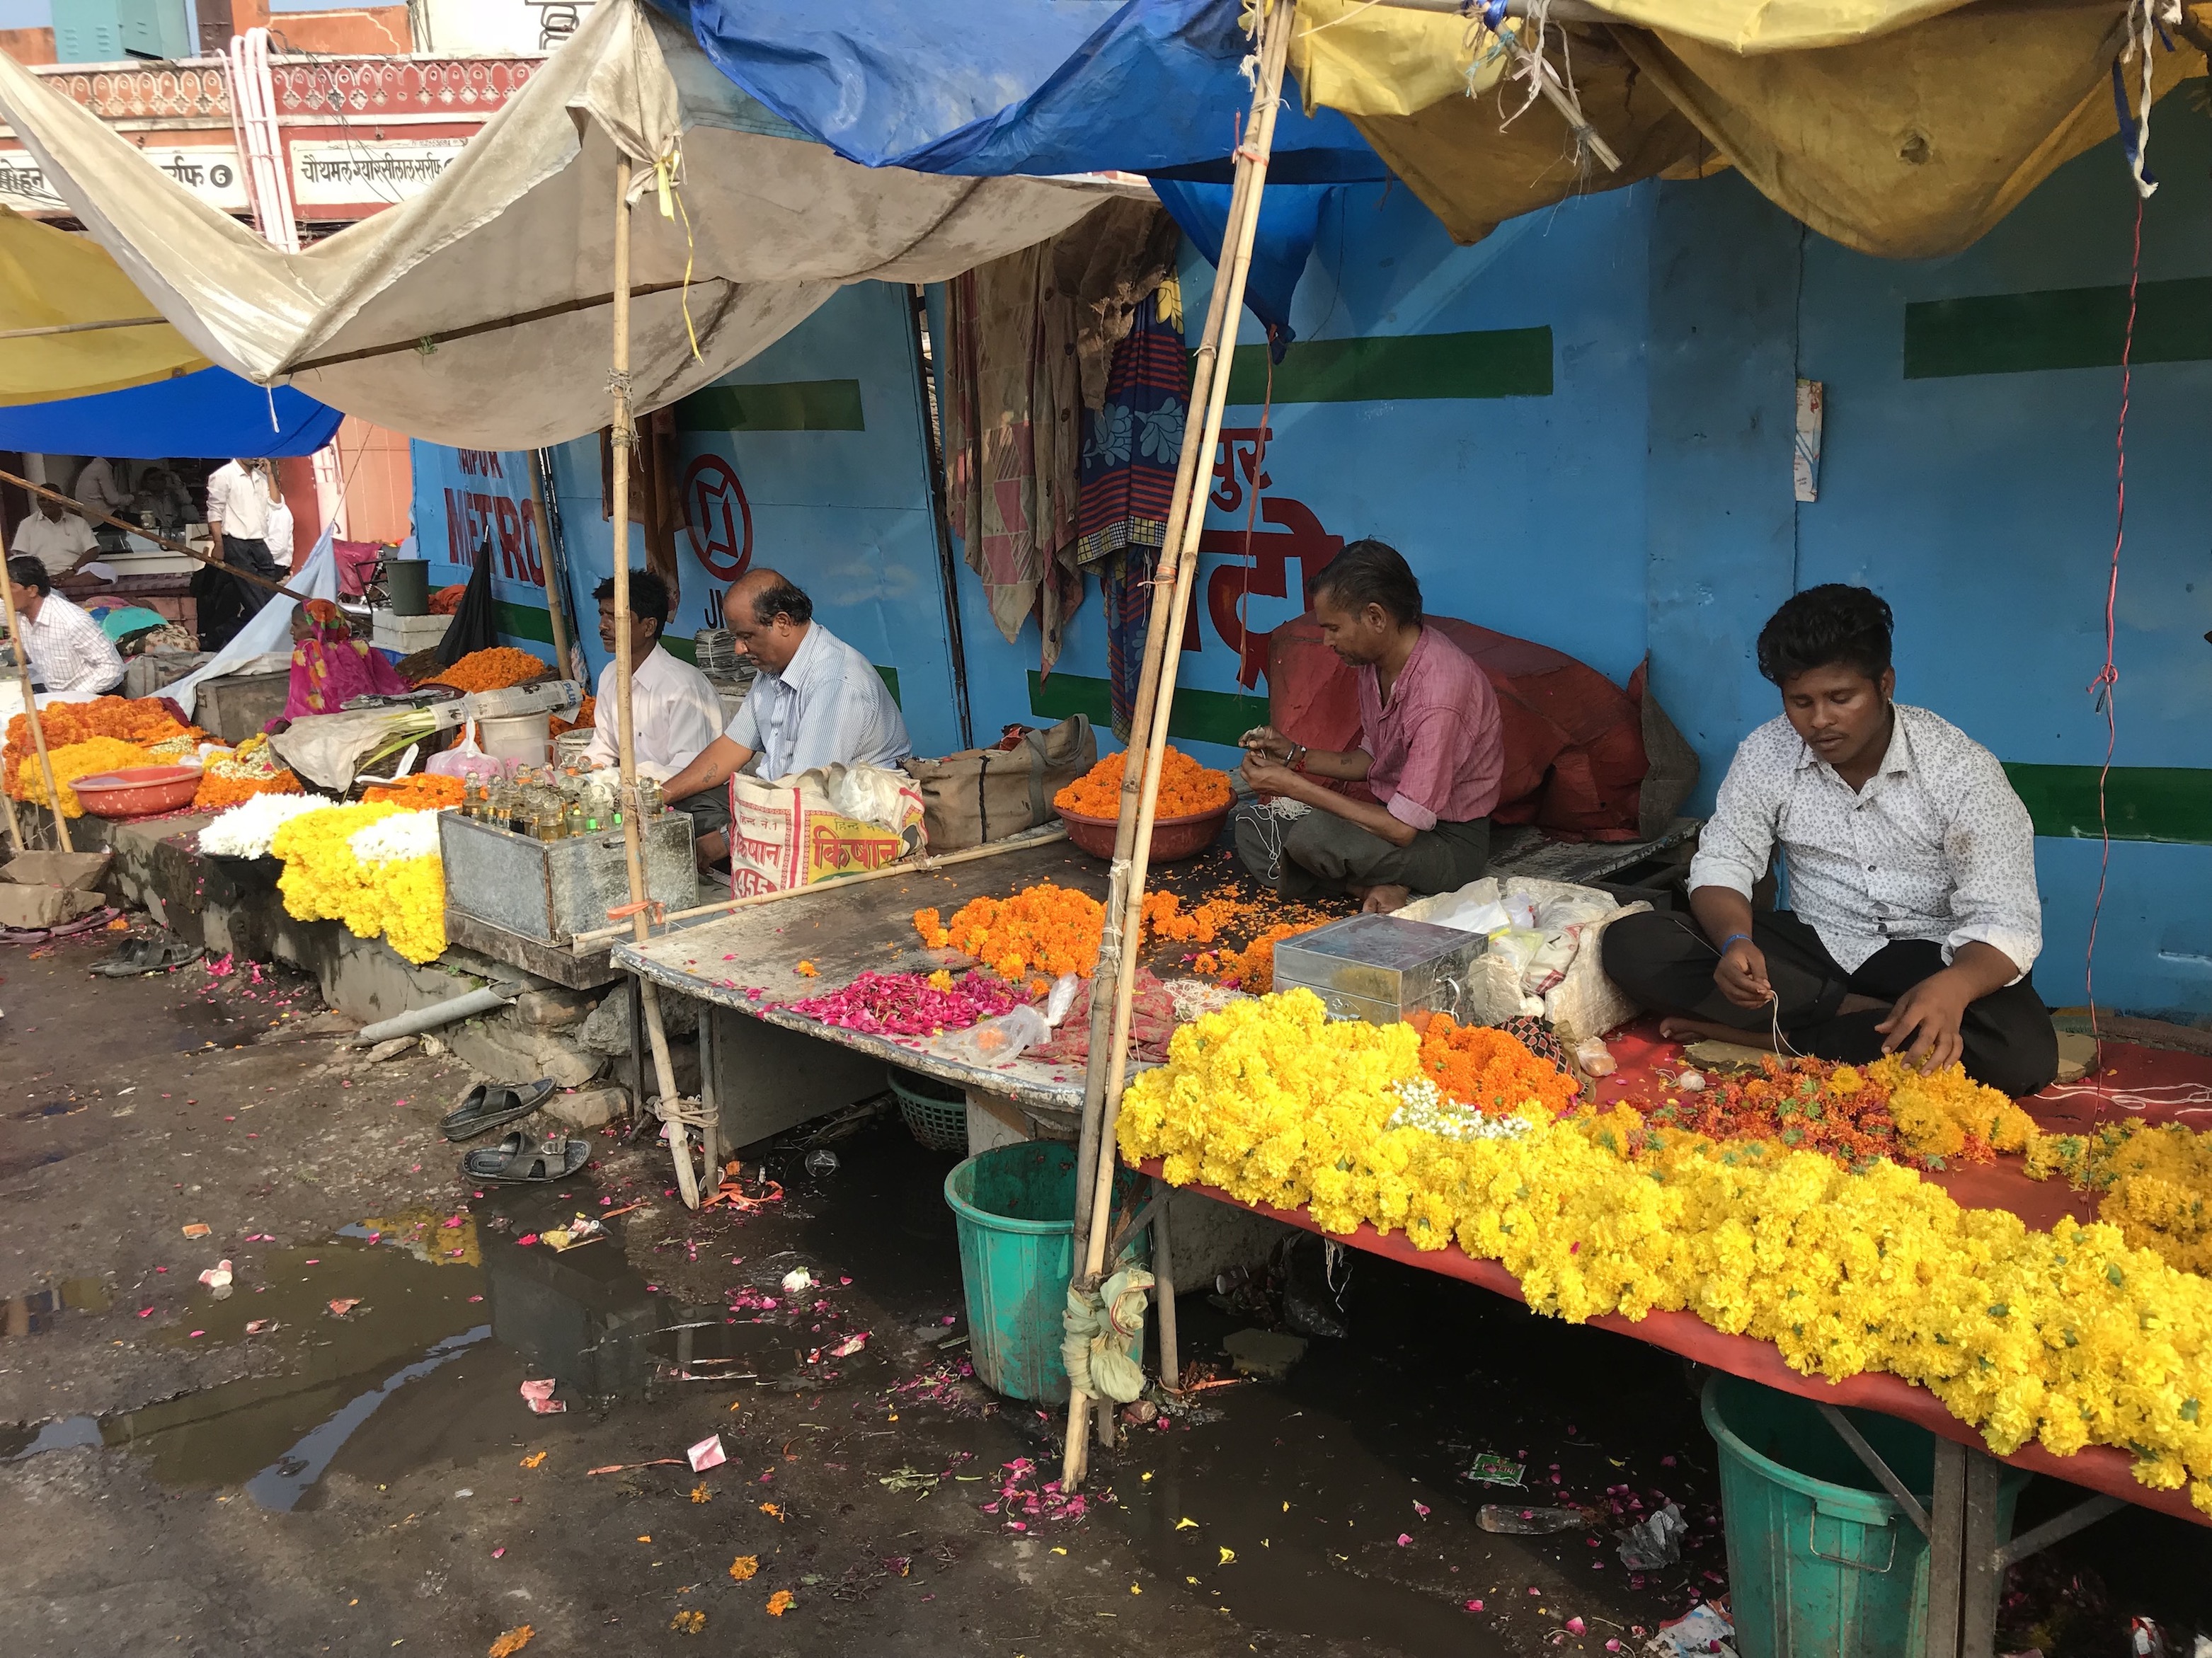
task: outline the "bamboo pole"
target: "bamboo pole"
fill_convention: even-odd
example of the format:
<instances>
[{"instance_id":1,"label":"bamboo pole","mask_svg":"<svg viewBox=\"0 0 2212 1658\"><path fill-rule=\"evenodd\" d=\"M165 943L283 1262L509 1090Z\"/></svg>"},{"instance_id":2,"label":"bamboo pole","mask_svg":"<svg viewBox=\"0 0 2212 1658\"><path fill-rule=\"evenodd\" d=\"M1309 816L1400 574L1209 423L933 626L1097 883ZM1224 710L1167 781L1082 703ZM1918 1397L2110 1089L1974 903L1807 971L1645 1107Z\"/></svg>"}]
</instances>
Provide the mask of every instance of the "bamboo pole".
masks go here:
<instances>
[{"instance_id":1,"label":"bamboo pole","mask_svg":"<svg viewBox=\"0 0 2212 1658\"><path fill-rule=\"evenodd\" d=\"M612 604L616 640L616 694L618 720L618 759L626 865L634 939L641 944L649 938L648 892L643 870L633 712L629 567L629 480L635 436L629 386L629 299L632 162L626 154L617 156L611 384L613 400L611 431ZM664 1111L673 1110L678 1097L655 983L641 979L641 1003ZM691 1163L688 1130L675 1116L663 1115L679 1187L687 1208L696 1210L702 1199Z\"/></svg>"},{"instance_id":2,"label":"bamboo pole","mask_svg":"<svg viewBox=\"0 0 2212 1658\"><path fill-rule=\"evenodd\" d=\"M15 484L34 495L53 500L88 519L95 519L144 538L168 550L220 569L240 579L304 604L304 597L278 583L249 571L230 566L220 556L204 554L186 544L78 501L70 497L2 470L0 481Z\"/></svg>"},{"instance_id":3,"label":"bamboo pole","mask_svg":"<svg viewBox=\"0 0 2212 1658\"><path fill-rule=\"evenodd\" d=\"M48 750L41 718L35 703L29 654L12 592L13 582L11 571L5 580L0 580L0 604L3 604L9 635L13 644L24 701L24 713L33 737L40 771L63 852L74 850ZM16 835L16 850L23 850L11 805L8 812L9 828Z\"/></svg>"},{"instance_id":4,"label":"bamboo pole","mask_svg":"<svg viewBox=\"0 0 2212 1658\"><path fill-rule=\"evenodd\" d=\"M1054 825L1040 832L933 857L926 855L810 884L783 889L670 912L659 918L661 925L711 915L722 915L799 897L829 896L853 885L881 879L929 874L950 865L1038 847L1066 838L1064 826ZM594 947L633 929L627 924L572 934L571 952L579 957L599 953Z\"/></svg>"},{"instance_id":5,"label":"bamboo pole","mask_svg":"<svg viewBox=\"0 0 2212 1658\"><path fill-rule=\"evenodd\" d=\"M549 613L557 674L562 677L568 677L572 668L558 578L558 560L551 541L537 459L533 452L527 459L532 508L541 564L546 575Z\"/></svg>"},{"instance_id":6,"label":"bamboo pole","mask_svg":"<svg viewBox=\"0 0 2212 1658\"><path fill-rule=\"evenodd\" d=\"M1163 559L1158 570L1133 734L1146 739L1140 776L1125 765L1120 817L1100 957L1092 987L1092 1038L1087 1066L1074 1219L1079 1289L1094 1291L1103 1274L1115 1168L1115 1127L1126 1073L1138 940L1157 799L1180 653L1170 643L1180 640L1193 591L1201 524L1200 465L1218 445L1233 353L1295 15L1295 0L1278 0L1261 12L1259 73L1245 142L1237 152L1235 179L1218 273L1194 371L1192 404L1206 399L1202 431L1187 427ZM1091 1400L1080 1391L1072 1391L1061 1489L1073 1491L1085 1476ZM1159 585L1172 580L1169 603L1159 604Z\"/></svg>"}]
</instances>

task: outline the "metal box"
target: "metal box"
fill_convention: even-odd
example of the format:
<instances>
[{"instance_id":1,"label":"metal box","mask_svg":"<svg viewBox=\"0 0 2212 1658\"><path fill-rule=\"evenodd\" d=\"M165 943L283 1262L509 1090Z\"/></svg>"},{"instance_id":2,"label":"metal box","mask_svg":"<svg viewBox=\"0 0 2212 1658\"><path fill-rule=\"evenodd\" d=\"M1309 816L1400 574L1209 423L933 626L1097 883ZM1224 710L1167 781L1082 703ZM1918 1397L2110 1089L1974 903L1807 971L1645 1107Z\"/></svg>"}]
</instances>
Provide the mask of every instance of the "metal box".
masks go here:
<instances>
[{"instance_id":1,"label":"metal box","mask_svg":"<svg viewBox=\"0 0 2212 1658\"><path fill-rule=\"evenodd\" d=\"M623 835L619 830L571 839L541 841L449 811L440 815L440 835L448 907L525 937L557 944L608 925L607 910L629 902ZM642 850L647 895L672 910L690 908L697 896L691 818L682 812L665 811L645 826Z\"/></svg>"},{"instance_id":2,"label":"metal box","mask_svg":"<svg viewBox=\"0 0 2212 1658\"><path fill-rule=\"evenodd\" d=\"M1279 942L1275 948L1273 981L1278 992L1301 986L1321 996L1332 1017L1360 1019L1376 1023L1397 1023L1417 1012L1458 1013L1467 972L1487 944L1480 934L1389 915L1362 914Z\"/></svg>"}]
</instances>

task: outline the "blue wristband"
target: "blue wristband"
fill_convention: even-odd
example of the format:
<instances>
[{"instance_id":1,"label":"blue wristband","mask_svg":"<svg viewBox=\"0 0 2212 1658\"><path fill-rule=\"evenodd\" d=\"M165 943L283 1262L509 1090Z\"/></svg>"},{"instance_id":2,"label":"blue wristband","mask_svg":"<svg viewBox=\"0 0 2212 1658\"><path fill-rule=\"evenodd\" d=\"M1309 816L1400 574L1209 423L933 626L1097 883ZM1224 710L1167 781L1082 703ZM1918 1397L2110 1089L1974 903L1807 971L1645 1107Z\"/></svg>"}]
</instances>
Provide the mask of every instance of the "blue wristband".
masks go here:
<instances>
[{"instance_id":1,"label":"blue wristband","mask_svg":"<svg viewBox=\"0 0 2212 1658\"><path fill-rule=\"evenodd\" d=\"M1741 932L1730 935L1720 946L1720 954L1724 957L1733 943L1741 940L1747 942L1753 942L1750 935Z\"/></svg>"}]
</instances>

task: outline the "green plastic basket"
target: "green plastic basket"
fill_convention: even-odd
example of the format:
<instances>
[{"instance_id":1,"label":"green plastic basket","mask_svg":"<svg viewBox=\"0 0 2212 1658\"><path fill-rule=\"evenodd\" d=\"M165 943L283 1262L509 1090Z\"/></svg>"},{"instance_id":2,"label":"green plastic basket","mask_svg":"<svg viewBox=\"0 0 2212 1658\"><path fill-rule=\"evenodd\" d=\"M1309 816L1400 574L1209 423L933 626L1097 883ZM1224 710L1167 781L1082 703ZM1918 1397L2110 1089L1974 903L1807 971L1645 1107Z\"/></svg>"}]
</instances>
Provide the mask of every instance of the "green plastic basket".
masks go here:
<instances>
[{"instance_id":1,"label":"green plastic basket","mask_svg":"<svg viewBox=\"0 0 2212 1658\"><path fill-rule=\"evenodd\" d=\"M902 1120L919 1142L931 1150L965 1152L968 1147L967 1110L964 1091L927 1075L893 1068L886 1074L891 1090L898 1101Z\"/></svg>"}]
</instances>

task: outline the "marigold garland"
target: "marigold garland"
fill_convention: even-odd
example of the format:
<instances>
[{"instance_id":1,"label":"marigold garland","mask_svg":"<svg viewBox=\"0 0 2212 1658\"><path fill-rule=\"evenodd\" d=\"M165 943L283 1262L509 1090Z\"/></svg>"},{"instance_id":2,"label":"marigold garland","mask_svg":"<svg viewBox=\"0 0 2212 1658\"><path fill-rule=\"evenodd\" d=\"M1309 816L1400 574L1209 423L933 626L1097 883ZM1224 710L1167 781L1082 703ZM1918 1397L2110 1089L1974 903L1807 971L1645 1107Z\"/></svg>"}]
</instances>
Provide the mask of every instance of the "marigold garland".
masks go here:
<instances>
[{"instance_id":1,"label":"marigold garland","mask_svg":"<svg viewBox=\"0 0 2212 1658\"><path fill-rule=\"evenodd\" d=\"M1572 1103L1579 1092L1576 1081L1506 1032L1488 1026L1461 1026L1449 1015L1437 1014L1430 1019L1420 1042L1421 1071L1444 1095L1482 1112L1500 1114L1516 1112L1532 1101L1555 1114Z\"/></svg>"},{"instance_id":2,"label":"marigold garland","mask_svg":"<svg viewBox=\"0 0 2212 1658\"><path fill-rule=\"evenodd\" d=\"M301 793L302 787L296 775L287 768L267 774L228 774L212 765L204 771L192 803L196 811L221 811L260 794Z\"/></svg>"},{"instance_id":3,"label":"marigold garland","mask_svg":"<svg viewBox=\"0 0 2212 1658\"><path fill-rule=\"evenodd\" d=\"M1259 995L1272 990L1274 947L1283 939L1311 930L1329 917L1279 922L1266 928L1243 949L1201 953L1192 964L1198 972L1216 977L1231 987Z\"/></svg>"},{"instance_id":4,"label":"marigold garland","mask_svg":"<svg viewBox=\"0 0 2212 1658\"><path fill-rule=\"evenodd\" d=\"M1625 1107L1554 1119L1539 1104L1522 1108L1525 1134L1455 1139L1389 1122L1419 1073L1419 1039L1410 1026L1328 1021L1319 998L1300 990L1236 1003L1176 1031L1168 1064L1136 1078L1120 1110L1119 1149L1131 1161L1159 1157L1171 1184L1204 1181L1242 1201L1306 1208L1326 1230L1401 1230L1420 1248L1460 1248L1513 1272L1531 1309L1577 1322L1612 1311L1638 1320L1655 1308L1692 1312L1717 1329L1772 1342L1794 1370L1836 1380L1876 1370L1925 1387L2002 1456L2034 1439L2059 1456L2099 1443L2130 1450L2145 1485L2188 1491L2201 1511L2212 1507L2212 1281L2175 1268L2105 1224L2033 1230L2010 1212L1966 1208L1899 1163L1880 1158L1856 1174L1826 1157L1760 1144L1731 1145L1648 1124Z\"/></svg>"},{"instance_id":5,"label":"marigold garland","mask_svg":"<svg viewBox=\"0 0 2212 1658\"><path fill-rule=\"evenodd\" d=\"M285 863L278 884L288 913L303 920L340 920L359 938L381 937L405 958L419 964L433 959L445 950L443 861L434 855L378 863L363 863L348 843L356 831L400 814L405 809L388 803L365 803L309 812L284 823L273 837L270 851Z\"/></svg>"},{"instance_id":6,"label":"marigold garland","mask_svg":"<svg viewBox=\"0 0 2212 1658\"><path fill-rule=\"evenodd\" d=\"M408 809L436 811L461 805L466 785L464 779L437 774L417 774L400 780L398 783L374 786L363 792L364 802L393 804Z\"/></svg>"},{"instance_id":7,"label":"marigold garland","mask_svg":"<svg viewBox=\"0 0 2212 1658\"><path fill-rule=\"evenodd\" d=\"M158 698L129 699L106 695L82 703L54 702L39 709L43 732L48 750L106 737L146 747L181 736L203 737L199 729L180 724ZM9 720L5 752L13 758L35 755L35 745L27 717L19 712Z\"/></svg>"},{"instance_id":8,"label":"marigold garland","mask_svg":"<svg viewBox=\"0 0 2212 1658\"><path fill-rule=\"evenodd\" d=\"M1212 944L1230 922L1255 912L1257 906L1231 897L1208 899L1185 911L1181 896L1168 891L1147 891L1142 903L1143 923L1146 935L1176 942Z\"/></svg>"},{"instance_id":9,"label":"marigold garland","mask_svg":"<svg viewBox=\"0 0 2212 1658\"><path fill-rule=\"evenodd\" d=\"M1170 746L1164 751L1156 808L1158 818L1178 817L1226 809L1233 796L1228 774L1206 768L1188 756ZM1124 753L1119 751L1101 760L1083 777L1064 786L1054 796L1054 806L1061 811L1091 817L1118 818L1124 777Z\"/></svg>"},{"instance_id":10,"label":"marigold garland","mask_svg":"<svg viewBox=\"0 0 2212 1658\"><path fill-rule=\"evenodd\" d=\"M467 692L478 692L518 686L550 671L550 664L531 653L514 647L496 647L466 654L449 667L437 671L428 682L448 686Z\"/></svg>"},{"instance_id":11,"label":"marigold garland","mask_svg":"<svg viewBox=\"0 0 2212 1658\"><path fill-rule=\"evenodd\" d=\"M2079 1189L2102 1193L2098 1211L2100 1219L2116 1227L2131 1246L2152 1249L2176 1269L2203 1274L2212 1269L2212 1136L2175 1124L2158 1126L2129 1121L2102 1125L2087 1135L2039 1135L2028 1151L2027 1171L2033 1179L2058 1175Z\"/></svg>"}]
</instances>

